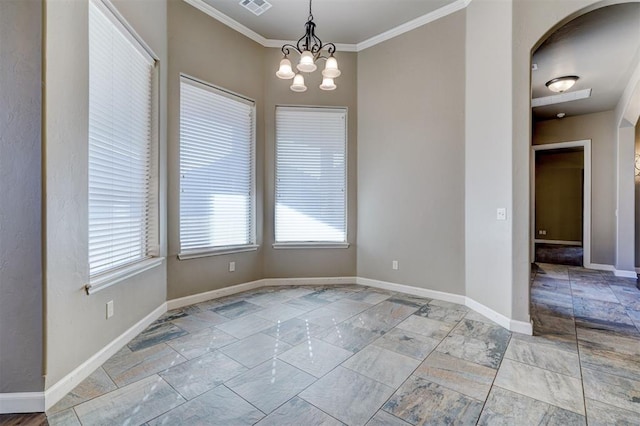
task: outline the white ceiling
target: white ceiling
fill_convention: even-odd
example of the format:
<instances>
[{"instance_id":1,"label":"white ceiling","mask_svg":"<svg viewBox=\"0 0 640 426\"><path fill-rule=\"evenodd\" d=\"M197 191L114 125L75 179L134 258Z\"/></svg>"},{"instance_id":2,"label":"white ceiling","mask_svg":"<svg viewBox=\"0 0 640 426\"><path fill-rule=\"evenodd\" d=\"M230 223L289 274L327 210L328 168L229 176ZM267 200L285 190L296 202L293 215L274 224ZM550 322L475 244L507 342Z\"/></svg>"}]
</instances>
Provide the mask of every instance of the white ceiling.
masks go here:
<instances>
[{"instance_id":1,"label":"white ceiling","mask_svg":"<svg viewBox=\"0 0 640 426\"><path fill-rule=\"evenodd\" d=\"M614 109L640 60L640 3L636 2L605 7L583 15L571 21L552 34L533 55L532 62L538 65L538 70L532 72L532 97L540 97L554 95L544 84L554 78L567 75L576 75L581 77L569 92L592 88L591 98L552 105L533 109L533 116L539 120L555 118L558 113L563 112L568 116L598 112Z\"/></svg>"},{"instance_id":2,"label":"white ceiling","mask_svg":"<svg viewBox=\"0 0 640 426\"><path fill-rule=\"evenodd\" d=\"M456 0L313 0L312 7L317 36L325 43L330 42L355 45L415 19L431 13L447 5L454 4ZM304 25L307 20L310 3L306 0L267 0L273 6L258 17L240 5L240 0L201 0L221 13L267 39L280 40L298 40L304 33Z\"/></svg>"}]
</instances>

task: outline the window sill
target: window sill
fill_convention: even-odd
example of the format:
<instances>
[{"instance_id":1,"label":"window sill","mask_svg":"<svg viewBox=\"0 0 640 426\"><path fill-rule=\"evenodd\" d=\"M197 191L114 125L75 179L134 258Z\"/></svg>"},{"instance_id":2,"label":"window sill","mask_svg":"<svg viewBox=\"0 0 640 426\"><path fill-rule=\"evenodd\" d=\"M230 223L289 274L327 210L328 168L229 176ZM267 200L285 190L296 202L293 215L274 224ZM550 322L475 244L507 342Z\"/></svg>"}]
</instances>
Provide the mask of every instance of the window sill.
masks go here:
<instances>
[{"instance_id":1,"label":"window sill","mask_svg":"<svg viewBox=\"0 0 640 426\"><path fill-rule=\"evenodd\" d=\"M275 243L271 245L275 249L344 249L349 248L350 244L346 242L341 243L325 242L289 242L285 243Z\"/></svg>"},{"instance_id":2,"label":"window sill","mask_svg":"<svg viewBox=\"0 0 640 426\"><path fill-rule=\"evenodd\" d=\"M215 249L178 253L178 260L186 260L199 258L213 256L246 252L255 251L259 248L259 245L245 245L241 246L234 246L224 247Z\"/></svg>"},{"instance_id":3,"label":"window sill","mask_svg":"<svg viewBox=\"0 0 640 426\"><path fill-rule=\"evenodd\" d=\"M103 274L92 280L85 287L87 295L90 295L139 274L162 264L164 260L164 257L153 257L115 271Z\"/></svg>"}]
</instances>

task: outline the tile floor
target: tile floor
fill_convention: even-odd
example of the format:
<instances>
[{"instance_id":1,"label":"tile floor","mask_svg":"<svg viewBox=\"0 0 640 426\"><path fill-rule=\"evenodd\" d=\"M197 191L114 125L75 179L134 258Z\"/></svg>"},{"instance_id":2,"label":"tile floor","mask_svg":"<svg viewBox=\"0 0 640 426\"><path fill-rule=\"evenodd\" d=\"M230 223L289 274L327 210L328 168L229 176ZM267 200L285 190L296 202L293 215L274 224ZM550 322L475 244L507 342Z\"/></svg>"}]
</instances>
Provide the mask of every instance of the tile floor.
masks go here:
<instances>
[{"instance_id":1,"label":"tile floor","mask_svg":"<svg viewBox=\"0 0 640 426\"><path fill-rule=\"evenodd\" d=\"M633 280L615 278L611 273L564 266L540 264L532 275L532 314L535 336L514 335L464 306L359 286L266 288L210 301L166 313L46 413L50 425L186 425L209 424L232 425L399 425L440 424L485 425L570 424L640 424L640 293Z\"/></svg>"}]
</instances>

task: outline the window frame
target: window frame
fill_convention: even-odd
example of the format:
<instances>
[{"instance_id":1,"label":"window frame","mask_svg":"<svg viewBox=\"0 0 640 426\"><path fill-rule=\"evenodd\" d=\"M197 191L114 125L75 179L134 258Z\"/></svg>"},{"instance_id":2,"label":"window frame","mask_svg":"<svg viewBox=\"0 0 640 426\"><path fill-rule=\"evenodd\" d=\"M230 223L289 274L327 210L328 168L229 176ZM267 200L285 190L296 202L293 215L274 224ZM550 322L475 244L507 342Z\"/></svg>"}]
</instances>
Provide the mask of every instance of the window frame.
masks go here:
<instances>
[{"instance_id":1,"label":"window frame","mask_svg":"<svg viewBox=\"0 0 640 426\"><path fill-rule=\"evenodd\" d=\"M346 249L350 247L348 222L349 216L349 192L348 188L349 176L348 136L349 132L348 123L349 114L348 107L336 106L285 105L276 105L274 117L274 156L273 209L273 241L272 248L277 249ZM277 233L276 229L277 225L276 216L277 197L278 161L278 109L286 110L309 111L339 112L344 114L344 219L344 241L340 242L334 241L277 241L276 237Z\"/></svg>"},{"instance_id":2,"label":"window frame","mask_svg":"<svg viewBox=\"0 0 640 426\"><path fill-rule=\"evenodd\" d=\"M150 212L148 216L150 224L147 231L147 256L139 260L92 275L87 262L88 283L84 286L87 296L163 264L164 258L161 252L161 236L160 189L161 185L160 166L160 88L160 62L159 58L127 21L109 0L89 0L88 8L95 7L107 18L118 32L131 43L132 47L149 60L151 64L150 83L151 88L150 113L149 156L148 160L149 170L149 189L147 194L147 201ZM87 185L88 185L89 159L87 156ZM89 234L87 234L87 249L90 247ZM88 109L91 102L90 96L87 101ZM87 128L89 132L89 120L87 115ZM89 134L87 134L87 148L89 145ZM89 209L89 201L87 197L87 213ZM88 90L90 90L90 80L88 80ZM86 58L89 60L89 50ZM87 217L87 230L89 225ZM89 187L87 186L87 196Z\"/></svg>"},{"instance_id":3,"label":"window frame","mask_svg":"<svg viewBox=\"0 0 640 426\"><path fill-rule=\"evenodd\" d=\"M245 104L250 106L252 117L251 122L251 133L252 137L250 143L251 163L249 167L251 175L251 201L250 216L251 230L250 241L246 244L219 246L187 250L182 250L181 229L181 222L182 182L179 176L178 189L179 193L178 208L178 240L179 248L177 256L179 260L185 260L229 254L255 251L259 248L257 230L257 133L257 102L251 98L205 81L184 73L179 73L179 100L177 104L181 105L182 100L181 89L183 82L213 93ZM181 174L181 120L182 108L179 106L178 121L178 163L179 175Z\"/></svg>"}]
</instances>

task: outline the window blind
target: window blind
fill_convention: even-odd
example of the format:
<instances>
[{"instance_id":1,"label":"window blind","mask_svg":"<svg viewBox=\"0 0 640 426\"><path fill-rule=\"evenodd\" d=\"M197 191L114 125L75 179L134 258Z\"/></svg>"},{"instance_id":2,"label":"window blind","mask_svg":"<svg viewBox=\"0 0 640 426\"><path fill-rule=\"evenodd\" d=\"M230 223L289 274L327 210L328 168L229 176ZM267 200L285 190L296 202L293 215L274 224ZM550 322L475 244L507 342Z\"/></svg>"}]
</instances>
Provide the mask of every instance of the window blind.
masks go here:
<instances>
[{"instance_id":1,"label":"window blind","mask_svg":"<svg viewBox=\"0 0 640 426\"><path fill-rule=\"evenodd\" d=\"M287 107L278 107L276 113L276 195L275 218L275 239L277 243L296 242L346 242L346 109Z\"/></svg>"},{"instance_id":2,"label":"window blind","mask_svg":"<svg viewBox=\"0 0 640 426\"><path fill-rule=\"evenodd\" d=\"M155 177L155 168L152 163L152 141L154 134L152 121L153 83L155 62L133 36L102 2L91 0L89 8L89 110L88 189L89 193L88 222L89 269L91 278L151 257L157 252L156 218L157 210L153 204Z\"/></svg>"},{"instance_id":3,"label":"window blind","mask_svg":"<svg viewBox=\"0 0 640 426\"><path fill-rule=\"evenodd\" d=\"M254 217L255 213L255 160L254 156L255 146L255 111L254 102L215 88L182 75L180 87L180 253L185 254L203 252L230 247L255 245Z\"/></svg>"}]
</instances>

